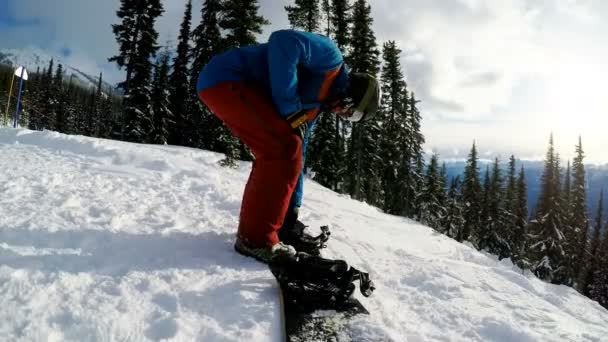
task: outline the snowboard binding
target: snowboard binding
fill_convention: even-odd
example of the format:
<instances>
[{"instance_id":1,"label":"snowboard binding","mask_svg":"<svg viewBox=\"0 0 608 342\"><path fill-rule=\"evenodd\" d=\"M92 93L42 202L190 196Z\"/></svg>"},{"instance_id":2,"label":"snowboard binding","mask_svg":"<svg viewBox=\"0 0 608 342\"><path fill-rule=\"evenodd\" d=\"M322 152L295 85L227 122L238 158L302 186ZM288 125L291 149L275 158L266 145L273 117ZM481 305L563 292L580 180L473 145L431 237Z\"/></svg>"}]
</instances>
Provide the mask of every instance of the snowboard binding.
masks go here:
<instances>
[{"instance_id":1,"label":"snowboard binding","mask_svg":"<svg viewBox=\"0 0 608 342\"><path fill-rule=\"evenodd\" d=\"M279 239L284 243L292 246L299 252L303 252L310 255L316 256L320 256L321 250L327 247L327 243L331 234L328 226L321 226L321 233L317 236L312 236L304 232L305 226L301 221L296 221L292 227L283 227L278 231Z\"/></svg>"},{"instance_id":2,"label":"snowboard binding","mask_svg":"<svg viewBox=\"0 0 608 342\"><path fill-rule=\"evenodd\" d=\"M284 293L284 297L289 299L292 305L304 312L312 312L316 310L327 310L346 311L352 308L352 296L356 288L354 282L358 280L360 291L365 297L369 297L375 289L373 282L369 279L369 274L350 267L344 260L330 260L300 252L295 257L279 259L273 259L270 263L270 269L279 282Z\"/></svg>"}]
</instances>

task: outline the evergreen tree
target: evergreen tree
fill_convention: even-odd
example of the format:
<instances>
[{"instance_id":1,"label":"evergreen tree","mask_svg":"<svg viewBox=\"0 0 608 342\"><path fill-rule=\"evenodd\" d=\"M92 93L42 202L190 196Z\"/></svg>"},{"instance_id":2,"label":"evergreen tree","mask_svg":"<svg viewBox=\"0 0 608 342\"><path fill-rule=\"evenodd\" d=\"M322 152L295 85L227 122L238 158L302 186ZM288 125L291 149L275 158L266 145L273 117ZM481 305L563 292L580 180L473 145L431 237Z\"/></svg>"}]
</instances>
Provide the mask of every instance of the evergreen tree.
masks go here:
<instances>
[{"instance_id":1,"label":"evergreen tree","mask_svg":"<svg viewBox=\"0 0 608 342\"><path fill-rule=\"evenodd\" d=\"M302 29L309 32L314 32L318 31L320 18L319 0L295 0L295 6L285 6L285 10L287 11L290 24L295 29Z\"/></svg>"},{"instance_id":2,"label":"evergreen tree","mask_svg":"<svg viewBox=\"0 0 608 342\"><path fill-rule=\"evenodd\" d=\"M448 177L447 165L444 161L440 169L440 177L442 188L444 191L445 192L447 191Z\"/></svg>"},{"instance_id":3,"label":"evergreen tree","mask_svg":"<svg viewBox=\"0 0 608 342\"><path fill-rule=\"evenodd\" d=\"M177 53L173 61L173 66L168 85L170 90L169 105L168 109L173 115L173 124L163 129L168 129L169 135L169 142L172 144L193 146L192 137L188 134L184 134L190 126L189 108L188 107L192 90L190 86L188 77L190 60L190 47L192 12L192 1L188 0L180 30L178 40ZM159 141L159 131L155 128L155 136L154 140ZM162 63L164 56L158 61ZM155 109L155 116L159 114ZM157 69L157 77L159 71Z\"/></svg>"},{"instance_id":4,"label":"evergreen tree","mask_svg":"<svg viewBox=\"0 0 608 342\"><path fill-rule=\"evenodd\" d=\"M460 176L457 176L452 179L447 195L446 214L441 224L443 233L452 238L456 239L463 236L462 230L464 227L465 222L463 214L464 214L464 208L462 204L462 197Z\"/></svg>"},{"instance_id":5,"label":"evergreen tree","mask_svg":"<svg viewBox=\"0 0 608 342\"><path fill-rule=\"evenodd\" d=\"M591 299L596 301L605 308L608 309L608 229L605 230L604 236L596 254L596 269L593 275L593 279L589 290Z\"/></svg>"},{"instance_id":6,"label":"evergreen tree","mask_svg":"<svg viewBox=\"0 0 608 342\"><path fill-rule=\"evenodd\" d=\"M64 108L65 104L62 98L64 90L63 87L63 79L64 73L62 64L58 64L52 83L51 88L51 94L52 100L51 111L47 115L48 120L46 128L50 130L58 131L57 122L59 120L64 121Z\"/></svg>"},{"instance_id":7,"label":"evergreen tree","mask_svg":"<svg viewBox=\"0 0 608 342\"><path fill-rule=\"evenodd\" d=\"M331 20L331 5L330 0L322 0L321 5L324 16L326 20L326 24L325 31L327 37L330 37L332 31Z\"/></svg>"},{"instance_id":8,"label":"evergreen tree","mask_svg":"<svg viewBox=\"0 0 608 342\"><path fill-rule=\"evenodd\" d=\"M35 130L50 129L51 115L54 115L55 109L55 100L53 70L54 72L54 61L52 58L47 69L41 79L41 83L42 87L40 91L40 99L38 109L35 114L30 117L29 124L29 129Z\"/></svg>"},{"instance_id":9,"label":"evergreen tree","mask_svg":"<svg viewBox=\"0 0 608 342\"><path fill-rule=\"evenodd\" d=\"M135 142L150 142L152 128L152 118L150 78L153 66L151 59L159 49L156 43L158 35L154 27L156 20L164 11L160 0L121 0L121 7L117 13L118 17L122 20L121 24L113 25L114 31L120 50L118 55L109 59L117 63L119 67L125 67L127 71L127 79L121 85L125 89L124 104L124 139Z\"/></svg>"},{"instance_id":10,"label":"evergreen tree","mask_svg":"<svg viewBox=\"0 0 608 342\"><path fill-rule=\"evenodd\" d=\"M503 201L503 181L498 158L496 158L492 168L492 173L486 175L490 178L486 180L485 199L485 224L482 223L477 235L477 245L480 250L487 250L491 253L497 255L501 259L509 257L511 253L506 230L505 229L506 223L504 206Z\"/></svg>"},{"instance_id":11,"label":"evergreen tree","mask_svg":"<svg viewBox=\"0 0 608 342\"><path fill-rule=\"evenodd\" d=\"M462 187L462 197L464 209L463 215L464 219L464 224L463 229L458 232L461 234L456 237L457 241L461 242L469 239L473 233L477 232L481 224L482 198L482 192L478 166L478 159L476 146L474 142L468 158L464 173L464 177Z\"/></svg>"},{"instance_id":12,"label":"evergreen tree","mask_svg":"<svg viewBox=\"0 0 608 342\"><path fill-rule=\"evenodd\" d=\"M522 164L517 180L516 191L516 202L513 214L515 218L515 222L513 234L511 238L511 248L513 259L521 268L529 268L529 263L525 253L527 244L527 229L528 213L527 190L524 168Z\"/></svg>"},{"instance_id":13,"label":"evergreen tree","mask_svg":"<svg viewBox=\"0 0 608 342\"><path fill-rule=\"evenodd\" d=\"M585 259L585 263L580 265L581 269L580 278L578 282L578 288L580 292L589 297L592 283L593 285L595 272L599 269L598 260L599 255L598 253L601 241L601 233L603 225L603 188L600 193L595 223L589 247L589 253Z\"/></svg>"},{"instance_id":14,"label":"evergreen tree","mask_svg":"<svg viewBox=\"0 0 608 342\"><path fill-rule=\"evenodd\" d=\"M401 158L405 152L405 147L407 143L407 138L405 130L407 115L405 104L405 95L407 91L407 86L403 76L399 59L401 52L394 41L389 41L383 45L383 58L384 64L381 75L382 93L382 121L383 133L380 137L382 186L384 196L383 203L383 209L389 214L400 214L402 197L405 192L404 183L399 181L400 168L402 167Z\"/></svg>"},{"instance_id":15,"label":"evergreen tree","mask_svg":"<svg viewBox=\"0 0 608 342\"><path fill-rule=\"evenodd\" d=\"M351 41L350 37L350 33L352 21L352 7L349 0L324 0L323 5L324 9L327 14L327 33L333 32L333 39L344 56L348 65L350 62L348 52L349 45ZM347 180L347 169L350 169L347 153L349 143L348 138L353 125L347 120L337 117L335 118L335 134L336 140L335 145L338 152L338 162L343 171L340 177L342 181L342 191L350 194L348 183L353 180Z\"/></svg>"},{"instance_id":16,"label":"evergreen tree","mask_svg":"<svg viewBox=\"0 0 608 342\"><path fill-rule=\"evenodd\" d=\"M487 229L488 222L490 218L490 202L491 192L490 167L487 163L484 177L482 197L481 216L481 223L478 231L473 233L471 240L475 243L479 240L481 236L485 234L485 229Z\"/></svg>"},{"instance_id":17,"label":"evergreen tree","mask_svg":"<svg viewBox=\"0 0 608 342\"><path fill-rule=\"evenodd\" d=\"M153 118L153 127L154 127L151 138L151 143L162 144L166 144L169 134L167 128L170 126L173 115L170 109L170 101L169 82L170 84L169 71L170 67L169 65L170 55L168 51L161 54L157 62L154 75L152 92L153 104L152 102Z\"/></svg>"},{"instance_id":18,"label":"evergreen tree","mask_svg":"<svg viewBox=\"0 0 608 342\"><path fill-rule=\"evenodd\" d=\"M189 119L185 118L176 117L176 126L186 125L184 134L186 143L197 147L222 153L226 153L225 147L220 145L220 136L230 136L230 132L216 116L212 113L206 107L198 98L196 93L198 77L202 69L210 60L215 55L222 51L222 39L219 24L219 17L221 13L221 4L219 0L205 0L201 12L201 22L193 31L193 37L194 47L192 51L192 66L190 70L190 92L191 96L188 108L191 115ZM180 120L185 120L181 124Z\"/></svg>"},{"instance_id":19,"label":"evergreen tree","mask_svg":"<svg viewBox=\"0 0 608 342\"><path fill-rule=\"evenodd\" d=\"M569 268L567 278L565 282L566 285L573 286L577 278L580 277L579 271L584 269L587 261L588 245L588 221L586 199L584 158L581 137L576 147L576 155L572 164L573 174L570 203L568 203L568 207L571 214L565 227L566 249L566 254L569 259Z\"/></svg>"},{"instance_id":20,"label":"evergreen tree","mask_svg":"<svg viewBox=\"0 0 608 342\"><path fill-rule=\"evenodd\" d=\"M419 216L422 223L438 230L440 230L441 224L446 214L445 203L445 191L444 184L442 180L438 164L438 155L434 153L427 168L424 191L421 196L422 197L421 202L422 203L421 212Z\"/></svg>"},{"instance_id":21,"label":"evergreen tree","mask_svg":"<svg viewBox=\"0 0 608 342\"><path fill-rule=\"evenodd\" d=\"M342 53L346 55L347 49L351 41L350 34L350 26L353 20L352 15L352 8L349 0L332 0L331 5L331 16L330 21L333 28L335 42L342 52Z\"/></svg>"},{"instance_id":22,"label":"evergreen tree","mask_svg":"<svg viewBox=\"0 0 608 342\"><path fill-rule=\"evenodd\" d=\"M61 64L59 64L55 77L54 82L56 101L56 108L54 121L54 125L53 129L59 132L66 132L67 121L70 119L68 113L67 106L68 108L68 101L66 89L64 88L63 73Z\"/></svg>"},{"instance_id":23,"label":"evergreen tree","mask_svg":"<svg viewBox=\"0 0 608 342\"><path fill-rule=\"evenodd\" d=\"M96 133L97 136L103 138L110 138L111 136L114 122L114 118L112 113L112 109L111 98L109 94L105 92L102 86L103 84L103 74L100 72L97 90L98 103L97 107L98 127Z\"/></svg>"},{"instance_id":24,"label":"evergreen tree","mask_svg":"<svg viewBox=\"0 0 608 342\"><path fill-rule=\"evenodd\" d=\"M316 172L314 179L322 185L327 187L335 191L343 191L342 178L344 171L343 163L344 153L343 147L336 134L335 125L337 118L329 113L320 114L309 142L306 165Z\"/></svg>"},{"instance_id":25,"label":"evergreen tree","mask_svg":"<svg viewBox=\"0 0 608 342\"><path fill-rule=\"evenodd\" d=\"M406 182L406 198L408 202L413 204L413 207L406 208L406 212L410 211L418 212L420 204L420 195L422 191L422 182L424 166L424 157L423 146L425 142L424 136L421 132L421 116L417 106L418 103L413 92L409 98L408 110L405 133L408 141L406 145L408 150L403 154L409 158L409 165L406 169L410 174L405 176Z\"/></svg>"},{"instance_id":26,"label":"evergreen tree","mask_svg":"<svg viewBox=\"0 0 608 342\"><path fill-rule=\"evenodd\" d=\"M141 33L142 29L140 21L140 16L137 10L142 11L138 7L139 3L138 0L121 0L121 6L117 13L118 18L121 19L121 23L111 25L119 47L119 51L117 55L109 58L109 62L115 62L120 69L126 68L126 81L119 83L119 87L128 93L129 83L131 79L135 56L137 53L137 40Z\"/></svg>"},{"instance_id":27,"label":"evergreen tree","mask_svg":"<svg viewBox=\"0 0 608 342\"><path fill-rule=\"evenodd\" d=\"M506 214L505 220L506 227L505 225L506 232L510 242L514 233L515 220L516 218L515 213L517 206L517 185L516 162L514 155L511 155L507 168L506 183L504 194L505 216Z\"/></svg>"},{"instance_id":28,"label":"evergreen tree","mask_svg":"<svg viewBox=\"0 0 608 342\"><path fill-rule=\"evenodd\" d=\"M257 43L255 34L261 34L263 25L270 25L269 21L262 16L258 14L259 5L257 0L225 0L223 3L223 16L219 24L221 28L227 31L225 42L226 46L233 47L241 47Z\"/></svg>"},{"instance_id":29,"label":"evergreen tree","mask_svg":"<svg viewBox=\"0 0 608 342\"><path fill-rule=\"evenodd\" d=\"M380 127L377 120L369 120L353 126L349 145L347 169L347 177L348 191L352 197L359 200L365 200L371 204L378 204L381 199L381 192L380 177L378 167L380 160L378 143L380 134ZM375 37L371 26L373 22L371 15L371 7L363 0L358 0L355 5L353 16L354 21L352 39L352 48L354 52L350 59L352 71L376 75L379 67L378 53Z\"/></svg>"},{"instance_id":30,"label":"evergreen tree","mask_svg":"<svg viewBox=\"0 0 608 342\"><path fill-rule=\"evenodd\" d=\"M93 135L97 137L103 137L102 133L105 129L104 125L105 123L105 115L110 114L105 111L106 95L103 91L103 75L104 74L100 73L97 86L95 92L94 120L94 124Z\"/></svg>"},{"instance_id":31,"label":"evergreen tree","mask_svg":"<svg viewBox=\"0 0 608 342\"><path fill-rule=\"evenodd\" d=\"M571 187L572 189L571 182L571 165L569 160L568 159L566 171L564 178L564 183L562 195L563 200L566 205L565 212L564 214L570 222L572 214L571 210L572 208L570 207L571 201Z\"/></svg>"},{"instance_id":32,"label":"evergreen tree","mask_svg":"<svg viewBox=\"0 0 608 342\"><path fill-rule=\"evenodd\" d=\"M541 190L534 219L530 222L531 238L529 251L532 270L541 279L557 284L564 284L567 278L567 262L564 245L566 240L563 231L564 211L562 205L560 182L559 157L554 150L553 136L551 135L541 182Z\"/></svg>"}]
</instances>

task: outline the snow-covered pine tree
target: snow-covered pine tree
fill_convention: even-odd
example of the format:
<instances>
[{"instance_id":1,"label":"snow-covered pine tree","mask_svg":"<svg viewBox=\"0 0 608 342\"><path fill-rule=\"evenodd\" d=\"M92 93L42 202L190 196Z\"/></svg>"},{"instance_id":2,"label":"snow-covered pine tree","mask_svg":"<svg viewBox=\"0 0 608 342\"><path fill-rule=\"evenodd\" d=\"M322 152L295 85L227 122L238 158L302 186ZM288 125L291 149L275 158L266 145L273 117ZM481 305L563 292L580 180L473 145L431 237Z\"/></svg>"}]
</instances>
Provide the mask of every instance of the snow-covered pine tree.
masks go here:
<instances>
[{"instance_id":1,"label":"snow-covered pine tree","mask_svg":"<svg viewBox=\"0 0 608 342\"><path fill-rule=\"evenodd\" d=\"M179 33L176 55L173 60L172 69L168 84L170 93L169 102L169 110L173 115L167 128L169 135L168 142L173 145L196 146L195 140L198 138L194 134L193 124L190 119L189 107L189 101L192 96L188 75L191 55L190 46L191 32L192 10L192 0L188 0ZM158 137L158 130L155 129L155 141ZM164 56L162 56L159 62L163 61ZM156 110L154 116L159 115Z\"/></svg>"},{"instance_id":2,"label":"snow-covered pine tree","mask_svg":"<svg viewBox=\"0 0 608 342\"><path fill-rule=\"evenodd\" d=\"M458 175L452 179L447 195L446 204L446 214L443 219L441 225L441 231L448 236L454 239L464 234L461 233L465 223L463 214L464 210L462 203L461 183L460 176Z\"/></svg>"},{"instance_id":3,"label":"snow-covered pine tree","mask_svg":"<svg viewBox=\"0 0 608 342\"><path fill-rule=\"evenodd\" d=\"M445 193L447 193L448 179L448 175L447 166L446 162L442 162L442 165L440 169L440 176L443 188Z\"/></svg>"},{"instance_id":4,"label":"snow-covered pine tree","mask_svg":"<svg viewBox=\"0 0 608 342\"><path fill-rule=\"evenodd\" d=\"M348 150L346 180L348 192L353 198L366 201L371 204L377 204L381 199L381 190L379 170L380 160L378 143L380 131L379 122L375 119L353 125ZM350 62L350 66L353 72L367 73L376 77L379 67L379 53L374 33L372 29L373 18L371 16L371 8L365 0L357 0L354 5L353 14L353 23Z\"/></svg>"},{"instance_id":5,"label":"snow-covered pine tree","mask_svg":"<svg viewBox=\"0 0 608 342\"><path fill-rule=\"evenodd\" d=\"M404 154L410 160L406 161L408 166L403 169L404 173L403 177L406 182L405 186L406 190L406 194L405 199L406 205L405 209L406 215L412 217L411 212L415 213L419 212L420 202L420 195L422 191L424 166L424 156L423 147L425 139L421 131L421 115L418 106L419 101L416 98L413 92L409 95L409 102L407 106L408 112L405 128L405 133L407 142L406 146L407 150Z\"/></svg>"},{"instance_id":6,"label":"snow-covered pine tree","mask_svg":"<svg viewBox=\"0 0 608 342\"><path fill-rule=\"evenodd\" d=\"M439 231L441 230L441 224L446 214L445 203L445 190L438 163L439 157L437 153L434 153L427 168L425 178L425 183L423 191L421 195L421 206L419 216L422 223L431 227Z\"/></svg>"},{"instance_id":7,"label":"snow-covered pine tree","mask_svg":"<svg viewBox=\"0 0 608 342\"><path fill-rule=\"evenodd\" d=\"M351 37L351 26L353 19L352 7L349 0L331 0L331 12L330 21L333 28L333 37L337 45L345 56L347 54L347 50L352 40Z\"/></svg>"},{"instance_id":8,"label":"snow-covered pine tree","mask_svg":"<svg viewBox=\"0 0 608 342\"><path fill-rule=\"evenodd\" d=\"M290 24L295 29L301 29L310 32L317 32L320 26L320 18L319 0L295 0L294 5L285 6Z\"/></svg>"},{"instance_id":9,"label":"snow-covered pine tree","mask_svg":"<svg viewBox=\"0 0 608 342\"><path fill-rule=\"evenodd\" d=\"M65 97L65 93L63 76L64 78L63 66L62 64L58 64L52 83L53 110L48 116L49 120L47 129L56 131L63 132L65 128L64 128L66 119L65 114L65 109L68 100Z\"/></svg>"},{"instance_id":10,"label":"snow-covered pine tree","mask_svg":"<svg viewBox=\"0 0 608 342\"><path fill-rule=\"evenodd\" d=\"M457 241L461 242L469 239L471 235L477 232L481 223L482 200L483 196L478 165L478 158L476 144L474 142L465 167L464 176L462 187L462 195L464 224L463 229L459 231L459 235L455 237Z\"/></svg>"},{"instance_id":11,"label":"snow-covered pine tree","mask_svg":"<svg viewBox=\"0 0 608 342\"><path fill-rule=\"evenodd\" d=\"M599 267L598 253L601 242L601 233L603 225L603 188L600 192L600 197L598 203L597 211L592 235L589 246L589 253L587 256L586 263L582 266L580 276L578 282L578 290L583 294L590 297L591 286L594 281L594 276Z\"/></svg>"},{"instance_id":12,"label":"snow-covered pine tree","mask_svg":"<svg viewBox=\"0 0 608 342\"><path fill-rule=\"evenodd\" d=\"M50 129L51 117L52 115L54 120L55 105L54 80L53 74L54 70L54 61L52 58L47 69L41 77L41 85L39 93L40 97L38 103L37 110L30 117L28 128L34 130Z\"/></svg>"},{"instance_id":13,"label":"snow-covered pine tree","mask_svg":"<svg viewBox=\"0 0 608 342\"><path fill-rule=\"evenodd\" d=\"M223 3L223 14L219 24L222 29L226 30L225 44L229 47L242 47L256 43L256 34L261 34L263 25L268 25L271 23L258 13L259 9L258 0L225 0Z\"/></svg>"},{"instance_id":14,"label":"snow-covered pine tree","mask_svg":"<svg viewBox=\"0 0 608 342\"><path fill-rule=\"evenodd\" d=\"M230 132L216 116L200 101L196 92L199 74L212 57L222 51L222 39L219 24L219 18L221 14L221 4L219 0L205 0L201 12L201 20L199 24L192 32L193 39L192 60L192 65L190 71L190 92L189 109L192 126L195 131L194 135L197 139L196 147L223 153L226 153L226 147L221 145L220 137L225 135L230 136Z\"/></svg>"},{"instance_id":15,"label":"snow-covered pine tree","mask_svg":"<svg viewBox=\"0 0 608 342\"><path fill-rule=\"evenodd\" d=\"M407 86L401 69L400 58L401 51L397 46L395 41L387 41L383 47L383 66L381 74L382 94L382 133L380 137L382 187L384 196L382 206L385 212L392 214L400 214L402 197L405 190L401 186L405 184L399 181L398 176L404 149L407 144L405 131L407 116L405 97L407 93Z\"/></svg>"},{"instance_id":16,"label":"snow-covered pine tree","mask_svg":"<svg viewBox=\"0 0 608 342\"><path fill-rule=\"evenodd\" d=\"M114 117L112 107L110 89L104 90L102 86L103 84L103 74L100 72L97 90L97 96L98 100L97 104L97 108L98 126L96 131L96 135L101 138L111 138L114 122Z\"/></svg>"},{"instance_id":17,"label":"snow-covered pine tree","mask_svg":"<svg viewBox=\"0 0 608 342\"><path fill-rule=\"evenodd\" d=\"M567 278L567 260L564 247L565 239L563 230L564 212L562 205L560 179L559 157L555 151L553 138L551 134L541 184L541 190L534 219L530 223L530 244L529 249L531 266L532 270L539 278L552 283L563 284Z\"/></svg>"},{"instance_id":18,"label":"snow-covered pine tree","mask_svg":"<svg viewBox=\"0 0 608 342\"><path fill-rule=\"evenodd\" d=\"M512 259L522 268L529 269L529 262L526 256L527 244L528 205L527 194L527 186L525 178L525 172L523 164L517 177L515 206L513 214L515 217L513 234L511 238L511 243Z\"/></svg>"},{"instance_id":19,"label":"snow-covered pine tree","mask_svg":"<svg viewBox=\"0 0 608 342\"><path fill-rule=\"evenodd\" d=\"M348 52L350 48L351 38L351 28L353 20L353 14L351 0L333 0L324 3L328 21L327 32L332 31L333 35L333 39L344 56L347 64L350 64L349 56ZM337 117L335 121L336 139L336 146L339 146L342 158L338 161L343 171L342 175L343 192L349 192L346 185L347 181L346 177L347 161L348 137L353 126L350 121Z\"/></svg>"},{"instance_id":20,"label":"snow-covered pine tree","mask_svg":"<svg viewBox=\"0 0 608 342\"><path fill-rule=\"evenodd\" d=\"M571 165L570 160L568 160L566 170L564 177L564 183L562 193L562 197L563 201L567 204L565 208L565 212L564 214L568 221L570 221L572 213L570 205L571 201L571 188L572 190L571 181L572 177L571 176L572 172L571 171Z\"/></svg>"},{"instance_id":21,"label":"snow-covered pine tree","mask_svg":"<svg viewBox=\"0 0 608 342\"><path fill-rule=\"evenodd\" d=\"M104 74L100 73L98 80L97 86L95 92L94 121L93 135L97 137L102 137L106 136L105 132L107 131L106 124L107 117L110 113L108 106L107 95L103 89L103 75Z\"/></svg>"},{"instance_id":22,"label":"snow-covered pine tree","mask_svg":"<svg viewBox=\"0 0 608 342\"><path fill-rule=\"evenodd\" d=\"M153 127L152 123L151 94L150 80L153 67L152 60L159 48L156 43L158 34L154 26L157 19L164 11L161 0L121 0L121 7L117 12L117 16L122 20L120 24L113 25L113 30L119 45L119 54L108 60L116 62L119 67L125 67L127 74L127 78L121 85L125 91L124 102L124 126L123 135L125 140L135 142L149 142Z\"/></svg>"},{"instance_id":23,"label":"snow-covered pine tree","mask_svg":"<svg viewBox=\"0 0 608 342\"><path fill-rule=\"evenodd\" d=\"M170 60L170 52L167 50L160 54L155 69L152 87L152 94L153 128L151 142L157 144L166 144L169 136L168 128L172 123L172 119L173 115L170 108L170 75L169 77L170 68L169 64Z\"/></svg>"},{"instance_id":24,"label":"snow-covered pine tree","mask_svg":"<svg viewBox=\"0 0 608 342\"><path fill-rule=\"evenodd\" d=\"M506 181L504 193L504 212L505 216L504 229L506 238L512 252L516 249L513 248L513 242L515 231L515 227L516 215L515 215L517 204L516 200L517 190L516 160L514 155L510 155L509 162L507 168Z\"/></svg>"},{"instance_id":25,"label":"snow-covered pine tree","mask_svg":"<svg viewBox=\"0 0 608 342\"><path fill-rule=\"evenodd\" d=\"M321 113L318 119L309 143L306 163L307 167L313 170L315 174L314 179L321 184L335 191L341 192L343 187L342 182L342 176L344 171L342 162L343 158L343 149L337 137L335 128L336 116L329 113Z\"/></svg>"},{"instance_id":26,"label":"snow-covered pine tree","mask_svg":"<svg viewBox=\"0 0 608 342\"><path fill-rule=\"evenodd\" d=\"M324 14L325 24L325 31L324 31L326 36L330 37L332 31L331 18L331 4L330 0L322 0L321 4L321 8Z\"/></svg>"},{"instance_id":27,"label":"snow-covered pine tree","mask_svg":"<svg viewBox=\"0 0 608 342\"><path fill-rule=\"evenodd\" d=\"M571 195L569 206L571 213L570 220L565 227L566 247L566 254L569 259L569 268L567 277L565 284L571 286L575 286L580 290L582 289L574 284L581 276L580 271L584 271L587 265L589 249L588 243L589 221L587 211L587 203L584 158L584 154L581 136L575 149L575 157L572 164L573 172Z\"/></svg>"},{"instance_id":28,"label":"snow-covered pine tree","mask_svg":"<svg viewBox=\"0 0 608 342\"><path fill-rule=\"evenodd\" d=\"M593 280L590 289L590 298L598 302L608 310L608 227L606 227L601 243L596 254L597 268L593 275Z\"/></svg>"},{"instance_id":29,"label":"snow-covered pine tree","mask_svg":"<svg viewBox=\"0 0 608 342\"><path fill-rule=\"evenodd\" d=\"M490 165L486 163L486 168L484 176L482 197L481 216L481 223L479 229L475 232L471 238L471 241L478 246L479 249L484 249L479 246L478 243L482 236L486 235L485 231L488 227L490 216L490 198L491 194L490 183Z\"/></svg>"},{"instance_id":30,"label":"snow-covered pine tree","mask_svg":"<svg viewBox=\"0 0 608 342\"><path fill-rule=\"evenodd\" d=\"M78 95L79 91L73 82L73 77L70 77L65 86L65 90L64 109L64 121L62 125L64 127L61 129L57 128L59 132L63 132L69 134L78 134L80 133L77 128L78 121L78 112L82 106Z\"/></svg>"},{"instance_id":31,"label":"snow-covered pine tree","mask_svg":"<svg viewBox=\"0 0 608 342\"><path fill-rule=\"evenodd\" d=\"M493 164L491 173L485 187L485 224L482 223L477 235L477 245L480 250L487 250L493 254L498 255L499 259L503 259L511 256L511 251L508 241L507 230L504 228L507 226L506 213L504 207L503 192L503 180L500 168L499 158L496 158Z\"/></svg>"},{"instance_id":32,"label":"snow-covered pine tree","mask_svg":"<svg viewBox=\"0 0 608 342\"><path fill-rule=\"evenodd\" d=\"M321 184L336 191L342 192L344 187L343 184L345 149L340 133L340 123L338 117L329 113L321 113L318 119L309 142L306 165L315 171L315 180ZM296 0L296 6L285 6L292 26L299 28L303 28L309 31L316 31L320 25L319 24L320 19L318 9L318 0L314 1L308 0L302 1ZM329 2L325 0L324 7L324 11L329 11ZM315 18L309 16L313 11L317 11Z\"/></svg>"},{"instance_id":33,"label":"snow-covered pine tree","mask_svg":"<svg viewBox=\"0 0 608 342\"><path fill-rule=\"evenodd\" d=\"M91 136L97 136L99 128L100 123L100 119L99 106L101 102L102 86L101 74L98 82L97 87L89 91L89 96L88 105L86 110L84 114L84 124L83 131L84 135Z\"/></svg>"}]
</instances>

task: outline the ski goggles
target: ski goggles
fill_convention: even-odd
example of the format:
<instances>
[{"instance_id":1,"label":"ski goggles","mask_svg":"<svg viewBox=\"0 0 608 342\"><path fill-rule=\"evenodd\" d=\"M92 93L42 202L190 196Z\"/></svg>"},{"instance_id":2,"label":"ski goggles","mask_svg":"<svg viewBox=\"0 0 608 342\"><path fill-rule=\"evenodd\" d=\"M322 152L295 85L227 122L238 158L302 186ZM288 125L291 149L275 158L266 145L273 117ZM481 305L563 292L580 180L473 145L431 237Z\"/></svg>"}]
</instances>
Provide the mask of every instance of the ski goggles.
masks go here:
<instances>
[{"instance_id":1,"label":"ski goggles","mask_svg":"<svg viewBox=\"0 0 608 342\"><path fill-rule=\"evenodd\" d=\"M357 105L353 98L347 97L332 103L332 112L341 114L343 117L352 122L358 122L363 120L370 113L373 115L376 111L378 106L377 101L373 101L374 95L380 97L379 89L376 85L375 87L368 87L364 95Z\"/></svg>"}]
</instances>

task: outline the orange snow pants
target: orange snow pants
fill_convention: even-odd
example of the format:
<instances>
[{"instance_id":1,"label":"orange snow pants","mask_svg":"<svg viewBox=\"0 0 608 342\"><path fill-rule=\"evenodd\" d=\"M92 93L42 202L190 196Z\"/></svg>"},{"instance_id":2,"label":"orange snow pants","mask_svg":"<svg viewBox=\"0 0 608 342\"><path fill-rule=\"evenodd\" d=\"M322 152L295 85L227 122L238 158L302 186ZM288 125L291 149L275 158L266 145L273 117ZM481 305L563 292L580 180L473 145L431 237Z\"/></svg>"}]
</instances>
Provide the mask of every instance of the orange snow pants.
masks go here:
<instances>
[{"instance_id":1,"label":"orange snow pants","mask_svg":"<svg viewBox=\"0 0 608 342\"><path fill-rule=\"evenodd\" d=\"M234 135L240 138L251 150L255 157L250 175L244 191L238 230L239 237L256 247L271 246L279 241L277 231L281 227L302 168L302 142L300 137L296 135L286 120L281 118L269 96L252 86L240 81L226 81L217 85L200 91L199 96L209 109L230 128Z\"/></svg>"}]
</instances>

